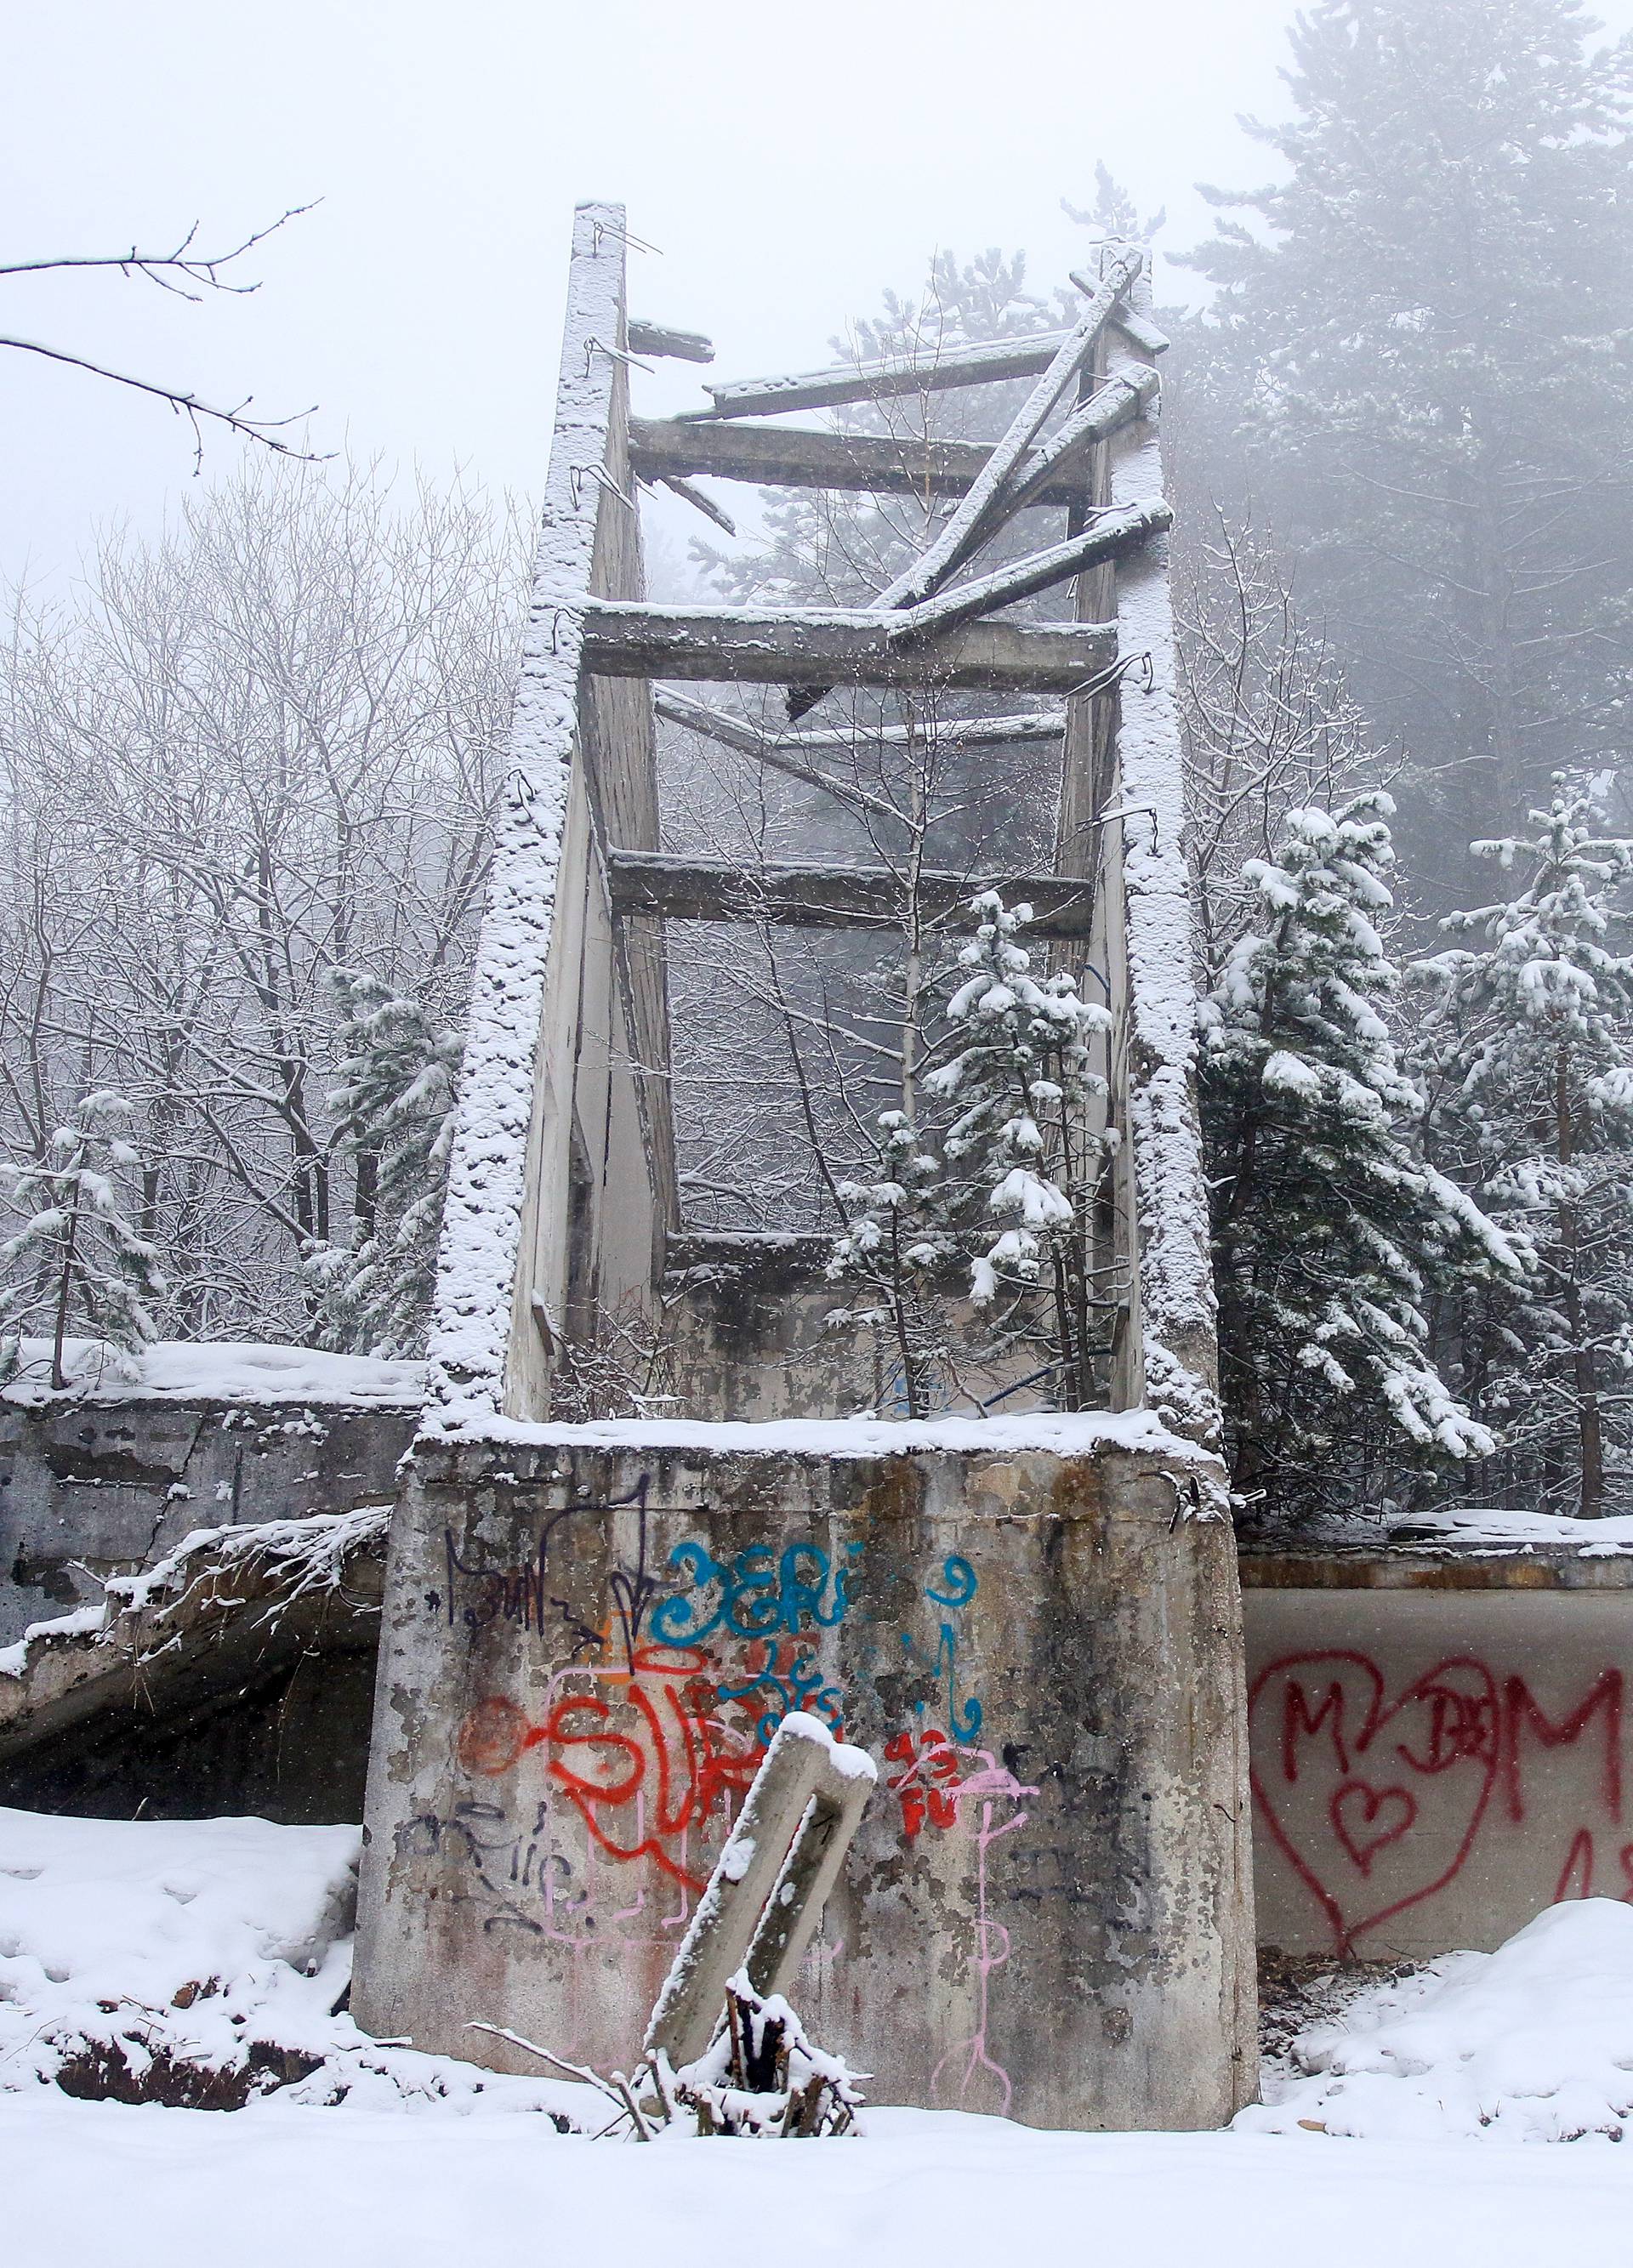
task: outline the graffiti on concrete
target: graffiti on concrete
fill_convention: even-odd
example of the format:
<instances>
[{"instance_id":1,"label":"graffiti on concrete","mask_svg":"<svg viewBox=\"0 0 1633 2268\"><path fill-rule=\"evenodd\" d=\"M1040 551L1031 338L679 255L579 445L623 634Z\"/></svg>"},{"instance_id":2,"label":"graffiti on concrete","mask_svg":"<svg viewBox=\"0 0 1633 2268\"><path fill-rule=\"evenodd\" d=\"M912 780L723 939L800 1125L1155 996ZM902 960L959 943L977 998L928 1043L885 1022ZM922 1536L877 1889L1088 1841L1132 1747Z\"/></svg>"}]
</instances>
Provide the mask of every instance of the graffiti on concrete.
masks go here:
<instances>
[{"instance_id":1,"label":"graffiti on concrete","mask_svg":"<svg viewBox=\"0 0 1633 2268\"><path fill-rule=\"evenodd\" d=\"M844 1617L847 1604L846 1565L831 1564L828 1552L810 1543L794 1543L775 1555L770 1546L750 1546L738 1552L729 1563L720 1562L700 1543L687 1541L676 1545L669 1555L670 1566L688 1572L691 1588L669 1595L654 1609L651 1626L654 1636L668 1645L692 1645L722 1631L744 1639L836 1626ZM858 1542L847 1547L852 1556L861 1551Z\"/></svg>"},{"instance_id":2,"label":"graffiti on concrete","mask_svg":"<svg viewBox=\"0 0 1633 2268\"><path fill-rule=\"evenodd\" d=\"M595 1630L576 1616L567 1600L555 1594L550 1569L551 1545L568 1522L586 1515L604 1515L632 1507L635 1513L637 1543L633 1566L614 1569L608 1580L610 1621L616 1620L625 1663L632 1663L640 1642L646 1611L660 1586L648 1569L648 1498L652 1476L643 1473L627 1493L614 1498L577 1497L549 1513L541 1523L528 1560L498 1570L466 1557L451 1528L445 1530L445 1591L426 1594L427 1610L446 1616L448 1629L460 1624L475 1633L502 1619L537 1636L563 1631L570 1639L572 1657L602 1652L609 1641L610 1629Z\"/></svg>"},{"instance_id":3,"label":"graffiti on concrete","mask_svg":"<svg viewBox=\"0 0 1633 2268\"><path fill-rule=\"evenodd\" d=\"M466 1712L453 1742L462 1794L442 1816L417 1818L408 1830L419 1854L439 1856L479 1908L484 1931L521 1930L589 1956L605 1947L674 1946L777 1727L791 1711L809 1711L841 1733L846 1702L825 1655L848 1614L861 1542L834 1551L811 1540L751 1544L725 1555L690 1537L660 1557L650 1544L647 1476L617 1502L576 1498L539 1521L521 1565L493 1569L470 1538L445 1537L446 1590L426 1601L448 1630L479 1635L503 1624L541 1644L550 1668L513 1690L502 1672ZM884 1759L905 1848L955 1837L948 1859L973 1893L967 2029L944 2052L931 2079L933 2099L965 2109L1008 2110L1012 2086L990 2036L994 1986L1010 1956L1009 1931L992 1911L1001 1888L995 1849L1026 1824L1033 1788L982 1744L986 1716L967 1627L980 1581L969 1558L950 1550L917 1586L919 1612L886 1642L910 1675L901 1719L884 1742ZM623 1513L626 1550L597 1603L573 1561L582 1547L582 1515Z\"/></svg>"},{"instance_id":4,"label":"graffiti on concrete","mask_svg":"<svg viewBox=\"0 0 1633 2268\"><path fill-rule=\"evenodd\" d=\"M1362 1936L1446 1889L1467 1865L1486 1822L1495 1814L1521 1823L1527 1815L1526 1773L1550 1752L1571 1749L1592 1762L1596 1815L1571 1830L1555 1896L1592 1895L1596 1872L1617 1875L1600 1893L1633 1897L1633 1842L1622 1841L1624 1675L1614 1667L1599 1673L1564 1711L1551 1714L1539 1704L1526 1679L1467 1655L1446 1658L1391 1696L1384 1673L1370 1655L1345 1648L1285 1655L1260 1671L1249 1697L1254 1805L1273 1842L1322 1908L1338 1954L1351 1952ZM1595 1841L1610 1844L1611 1867L1606 1867Z\"/></svg>"}]
</instances>

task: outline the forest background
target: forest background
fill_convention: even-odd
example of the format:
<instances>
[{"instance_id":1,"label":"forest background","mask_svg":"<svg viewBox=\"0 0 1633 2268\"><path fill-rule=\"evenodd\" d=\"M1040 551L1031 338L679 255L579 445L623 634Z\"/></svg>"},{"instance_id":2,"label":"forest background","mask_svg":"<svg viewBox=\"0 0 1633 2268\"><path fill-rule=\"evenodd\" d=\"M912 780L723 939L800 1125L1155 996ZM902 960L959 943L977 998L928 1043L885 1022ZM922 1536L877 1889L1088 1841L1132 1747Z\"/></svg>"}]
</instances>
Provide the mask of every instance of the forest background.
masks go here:
<instances>
[{"instance_id":1,"label":"forest background","mask_svg":"<svg viewBox=\"0 0 1633 2268\"><path fill-rule=\"evenodd\" d=\"M1216 202L1214 236L1178 253L1102 172L1084 228L1150 241L1202 280L1201 305L1173 314L1165 384L1200 902L1203 1105L1215 1201L1229 1444L1245 1518L1399 1508L1432 1494L1585 1513L1633 1508L1633 968L1626 937L1628 675L1633 665L1633 55L1565 0L1324 0L1293 28L1285 122L1264 130L1274 185ZM526 588L528 516L457 484L391 485L373 468L270 461L204 490L163 542L110 539L80 592L43 603L16 594L0 674L8 890L0 919L0 1123L17 1214L4 1298L13 1331L67 1321L109 1336L260 1337L412 1352L423 1336L448 1110ZM668 582L853 596L905 531L818 524L807 500L772 499L747 545L656 563ZM839 350L863 353L935 323L997 336L1059 320L1016 254L937 257L924 291L849 322ZM750 983L740 963L677 969L698 1038L677 1068L676 1111L700 1206L722 1108L708 1004ZM694 826L717 828L732 785L670 755ZM744 1180L771 1149L748 1096L735 1105Z\"/></svg>"}]
</instances>

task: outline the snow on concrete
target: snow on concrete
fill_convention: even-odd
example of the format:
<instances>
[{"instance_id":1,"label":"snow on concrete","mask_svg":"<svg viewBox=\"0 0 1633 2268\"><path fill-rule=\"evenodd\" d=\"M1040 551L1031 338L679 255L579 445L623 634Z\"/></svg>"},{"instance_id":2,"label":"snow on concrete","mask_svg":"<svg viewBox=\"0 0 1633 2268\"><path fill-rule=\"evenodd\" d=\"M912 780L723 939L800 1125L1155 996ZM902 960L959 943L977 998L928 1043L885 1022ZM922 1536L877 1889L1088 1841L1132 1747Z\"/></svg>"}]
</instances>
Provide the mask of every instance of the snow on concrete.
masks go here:
<instances>
[{"instance_id":1,"label":"snow on concrete","mask_svg":"<svg viewBox=\"0 0 1633 2268\"><path fill-rule=\"evenodd\" d=\"M544 492L531 600L484 910L477 951L470 1015L450 1160L429 1354L432 1395L464 1395L500 1410L526 1197L526 1174L545 983L575 742L578 675L602 486L585 471L604 461L612 395L613 359L622 318L624 212L620 205L585 203L577 210L552 446Z\"/></svg>"},{"instance_id":2,"label":"snow on concrete","mask_svg":"<svg viewBox=\"0 0 1633 2268\"><path fill-rule=\"evenodd\" d=\"M930 1451L986 1452L995 1455L1041 1450L1060 1455L1091 1456L1110 1449L1150 1454L1207 1472L1217 1472L1216 1462L1195 1444L1170 1432L1151 1410L1066 1413L1039 1411L977 1418L949 1417L914 1421L868 1418L757 1421L709 1421L665 1418L552 1424L494 1419L483 1403L455 1403L427 1411L425 1431L429 1439L655 1452L868 1457Z\"/></svg>"},{"instance_id":3,"label":"snow on concrete","mask_svg":"<svg viewBox=\"0 0 1633 2268\"><path fill-rule=\"evenodd\" d=\"M1391 1550L1452 1548L1475 1557L1527 1551L1539 1548L1568 1551L1583 1557L1616 1557L1633 1552L1633 1515L1623 1514L1589 1519L1539 1513L1461 1508L1415 1514L1410 1521L1390 1532L1388 1540Z\"/></svg>"},{"instance_id":4,"label":"snow on concrete","mask_svg":"<svg viewBox=\"0 0 1633 2268\"><path fill-rule=\"evenodd\" d=\"M1273 2100L1239 2113L1237 2129L1260 2134L1311 2132L1387 2142L1451 2138L1494 2143L1622 2139L1633 2125L1633 1906L1592 1897L1548 1909L1494 1954L1463 1952L1445 1956L1415 1976L1373 1987L1351 2001L1341 2023L1305 2031L1292 2045L1287 2073L1267 2088Z\"/></svg>"},{"instance_id":5,"label":"snow on concrete","mask_svg":"<svg viewBox=\"0 0 1633 2268\"><path fill-rule=\"evenodd\" d=\"M125 1371L115 1370L108 1350L100 1341L76 1338L66 1341L64 1369L70 1381L67 1398L119 1400L215 1400L258 1403L343 1403L417 1408L425 1397L425 1366L421 1363L345 1355L299 1347L250 1342L158 1341L137 1354L121 1357ZM48 1387L49 1348L46 1340L24 1339L20 1373L4 1390L4 1399L27 1407L65 1398L53 1395Z\"/></svg>"}]
</instances>

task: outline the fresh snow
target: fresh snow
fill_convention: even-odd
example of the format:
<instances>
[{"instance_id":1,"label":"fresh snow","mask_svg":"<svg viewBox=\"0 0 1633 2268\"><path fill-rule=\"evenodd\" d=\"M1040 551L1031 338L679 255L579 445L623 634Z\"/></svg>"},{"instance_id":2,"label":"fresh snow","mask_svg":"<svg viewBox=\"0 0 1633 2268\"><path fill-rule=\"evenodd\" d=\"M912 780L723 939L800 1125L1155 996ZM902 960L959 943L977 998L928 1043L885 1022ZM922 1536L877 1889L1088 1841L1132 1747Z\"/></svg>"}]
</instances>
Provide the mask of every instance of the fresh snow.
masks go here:
<instances>
[{"instance_id":1,"label":"fresh snow","mask_svg":"<svg viewBox=\"0 0 1633 2268\"><path fill-rule=\"evenodd\" d=\"M600 2102L581 2087L506 2077L366 2039L335 2007L347 1980L357 1830L281 1827L257 1820L106 1822L0 1810L0 2162L5 2167L4 2256L19 2267L286 2268L292 2258L438 2268L470 2252L577 2260L605 2250L611 2184L620 2245L661 2253L667 2268L716 2268L733 2228L794 2229L816 2259L883 2268L934 2258L946 2268L1080 2252L1162 2268L1260 2268L1267 2257L1319 2258L1322 2268L1374 2268L1381 2245L1397 2268L1533 2268L1563 2258L1619 2259L1633 2203L1633 2154L1611 2146L1633 2091L1633 1908L1598 1899L1552 1908L1495 1955L1457 1955L1356 1998L1342 2027L1303 2035L1262 2106L1220 2134L1041 2133L989 2117L868 2109L861 2138L806 2147L665 2138L647 2147L560 2134L544 2111L587 2119ZM116 2036L228 2070L259 2040L317 2062L311 2074L229 2113L72 2100L50 2081L74 2049ZM1578 2133L1586 2139L1569 2151L1531 2146Z\"/></svg>"},{"instance_id":2,"label":"fresh snow","mask_svg":"<svg viewBox=\"0 0 1633 2268\"><path fill-rule=\"evenodd\" d=\"M423 1363L345 1355L291 1346L250 1342L157 1341L120 1359L129 1366L123 1374L100 1341L74 1337L65 1343L65 1366L73 1398L217 1400L257 1403L365 1403L417 1408L425 1397L425 1366ZM4 1389L4 1399L32 1406L49 1401L49 1345L45 1340L24 1339L19 1373Z\"/></svg>"},{"instance_id":3,"label":"fresh snow","mask_svg":"<svg viewBox=\"0 0 1633 2268\"><path fill-rule=\"evenodd\" d=\"M1416 1514L1389 1533L1390 1550L1453 1548L1478 1556L1544 1548L1584 1557L1614 1557L1633 1552L1633 1515L1622 1514L1585 1519L1563 1514L1459 1507Z\"/></svg>"},{"instance_id":4,"label":"fresh snow","mask_svg":"<svg viewBox=\"0 0 1633 2268\"><path fill-rule=\"evenodd\" d=\"M554 1425L491 1418L481 1406L455 1403L427 1413L427 1431L437 1439L508 1442L519 1446L823 1456L876 1456L939 1450L1009 1454L1038 1449L1063 1455L1092 1455L1109 1448L1149 1453L1214 1471L1216 1462L1197 1446L1169 1432L1150 1410L1066 1413L1038 1411L979 1418L947 1417L916 1421L867 1418L756 1421L697 1421L676 1418L624 1419Z\"/></svg>"},{"instance_id":5,"label":"fresh snow","mask_svg":"<svg viewBox=\"0 0 1633 2268\"><path fill-rule=\"evenodd\" d=\"M587 2090L493 2075L462 2064L375 2043L337 2011L350 1981L360 1832L351 1826L284 1826L253 1818L180 1822L104 1821L0 1809L0 2158L11 2172L17 2161L4 2141L16 2095L33 2099L80 2055L102 2052L137 2073L168 2057L230 2077L252 2068L257 2049L292 2054L317 2068L273 2095L251 2100L256 2117L308 2104L416 2110L565 2109ZM21 2266L26 2256L11 2243L7 2205L5 2257ZM146 2119L188 2115L146 2109Z\"/></svg>"},{"instance_id":6,"label":"fresh snow","mask_svg":"<svg viewBox=\"0 0 1633 2268\"><path fill-rule=\"evenodd\" d=\"M1413 1977L1374 1987L1352 2000L1341 2024L1304 2033L1290 2051L1293 2070L1269 2086L1270 2102L1239 2114L1238 2130L1262 2134L1308 2131L1385 2141L1452 2138L1501 2143L1572 2141L1590 2136L1621 2142L1633 2120L1633 1906L1604 1897L1557 1904L1543 1912L1494 1954L1463 1952L1444 1957Z\"/></svg>"}]
</instances>

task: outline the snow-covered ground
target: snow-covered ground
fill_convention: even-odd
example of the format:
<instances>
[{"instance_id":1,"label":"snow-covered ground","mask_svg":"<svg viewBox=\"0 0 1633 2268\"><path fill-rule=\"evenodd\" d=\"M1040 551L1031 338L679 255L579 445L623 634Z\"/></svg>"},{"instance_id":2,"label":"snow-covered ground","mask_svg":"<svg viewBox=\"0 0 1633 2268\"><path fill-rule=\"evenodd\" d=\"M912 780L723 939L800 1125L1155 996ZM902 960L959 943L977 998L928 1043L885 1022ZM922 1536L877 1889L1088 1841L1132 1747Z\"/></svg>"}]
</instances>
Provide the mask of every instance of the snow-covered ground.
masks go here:
<instances>
[{"instance_id":1,"label":"snow-covered ground","mask_svg":"<svg viewBox=\"0 0 1633 2268\"><path fill-rule=\"evenodd\" d=\"M0 2254L11 2268L286 2268L295 2260L420 2268L476 2257L577 2263L630 2250L686 2268L793 2244L802 2259L868 2268L1105 2258L1155 2268L1257 2268L1282 2256L1326 2268L1542 2268L1579 2257L1615 2262L1633 2251L1633 2150L1614 2143L1633 2097L1633 1910L1605 1900L1554 1908L1495 1955L1456 1955L1420 1976L1363 1991L1338 2028L1304 2036L1269 2084L1275 2101L1219 2135L1040 2134L996 2119L874 2109L862 2138L811 2145L668 2139L644 2147L560 2132L550 2117L587 2115L586 2089L511 2079L366 2041L336 2008L347 1976L356 1831L225 1820L186 1824L99 1822L0 1811ZM74 2099L91 2066L137 2073L157 2056L176 2091L199 2071L250 2097L236 2112Z\"/></svg>"}]
</instances>

